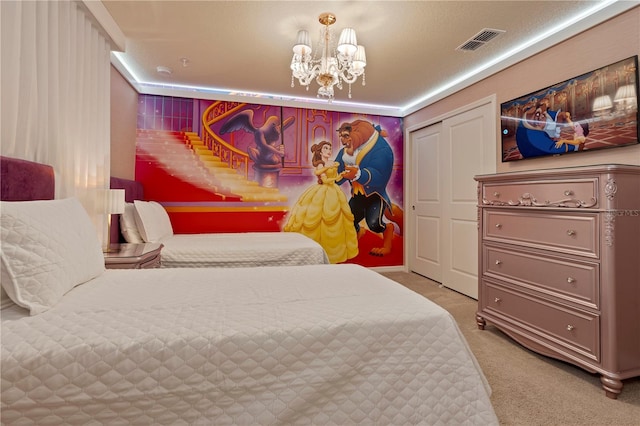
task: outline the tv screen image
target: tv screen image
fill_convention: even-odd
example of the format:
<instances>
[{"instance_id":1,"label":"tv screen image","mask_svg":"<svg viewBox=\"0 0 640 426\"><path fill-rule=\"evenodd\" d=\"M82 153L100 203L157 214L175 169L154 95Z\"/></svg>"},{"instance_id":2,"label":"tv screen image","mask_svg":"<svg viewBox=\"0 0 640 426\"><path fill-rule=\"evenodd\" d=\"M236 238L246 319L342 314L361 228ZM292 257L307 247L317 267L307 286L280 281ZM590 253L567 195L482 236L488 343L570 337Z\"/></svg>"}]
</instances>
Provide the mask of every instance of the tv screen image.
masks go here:
<instances>
[{"instance_id":1,"label":"tv screen image","mask_svg":"<svg viewBox=\"0 0 640 426\"><path fill-rule=\"evenodd\" d=\"M638 122L638 55L628 58L501 104L501 126L502 158L503 162L633 145L639 143Z\"/></svg>"}]
</instances>

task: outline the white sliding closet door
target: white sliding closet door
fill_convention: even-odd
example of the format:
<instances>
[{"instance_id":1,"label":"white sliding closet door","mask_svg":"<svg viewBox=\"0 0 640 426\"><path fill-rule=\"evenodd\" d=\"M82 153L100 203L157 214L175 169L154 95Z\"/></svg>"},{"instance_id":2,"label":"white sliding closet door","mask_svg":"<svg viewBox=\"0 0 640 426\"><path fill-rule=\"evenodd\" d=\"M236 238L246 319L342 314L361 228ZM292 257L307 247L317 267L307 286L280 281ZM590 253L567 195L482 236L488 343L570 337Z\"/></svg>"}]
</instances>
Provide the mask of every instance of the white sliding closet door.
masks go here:
<instances>
[{"instance_id":1,"label":"white sliding closet door","mask_svg":"<svg viewBox=\"0 0 640 426\"><path fill-rule=\"evenodd\" d=\"M435 281L442 282L442 258L441 249L442 209L441 186L439 161L441 145L441 122L419 130L412 134L411 140L411 168L413 172L411 202L411 226L414 231L410 233L409 252L412 257L410 264L412 270Z\"/></svg>"},{"instance_id":2,"label":"white sliding closet door","mask_svg":"<svg viewBox=\"0 0 640 426\"><path fill-rule=\"evenodd\" d=\"M450 288L477 299L477 185L473 178L476 174L495 173L496 149L496 132L495 103L486 102L475 107L452 114L438 122L410 133L411 159L410 222L413 228L409 244L409 268Z\"/></svg>"}]
</instances>

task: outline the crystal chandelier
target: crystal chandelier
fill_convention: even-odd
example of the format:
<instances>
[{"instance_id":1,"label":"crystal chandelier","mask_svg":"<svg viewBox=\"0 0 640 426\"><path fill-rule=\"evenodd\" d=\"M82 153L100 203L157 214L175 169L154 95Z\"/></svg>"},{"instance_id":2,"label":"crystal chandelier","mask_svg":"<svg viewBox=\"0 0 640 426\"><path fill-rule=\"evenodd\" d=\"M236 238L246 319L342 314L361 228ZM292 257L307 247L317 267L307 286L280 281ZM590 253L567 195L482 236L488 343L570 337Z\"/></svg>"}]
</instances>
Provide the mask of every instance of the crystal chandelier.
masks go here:
<instances>
[{"instance_id":1,"label":"crystal chandelier","mask_svg":"<svg viewBox=\"0 0 640 426\"><path fill-rule=\"evenodd\" d=\"M291 81L291 87L294 87L294 78L298 79L300 85L306 86L307 90L314 79L319 85L317 96L321 98L326 98L331 102L334 98L334 86L342 90L343 82L349 84L349 93L347 97L351 98L351 86L362 74L362 84L365 85L364 69L366 65L365 47L357 44L355 29L347 28L342 30L337 46L333 47L334 41L329 27L336 22L336 16L331 13L324 13L319 16L319 21L323 26L318 47L321 52L320 59L317 53L312 56L312 48L308 31L304 30L298 31L297 41L293 48L293 57L291 63L292 76Z\"/></svg>"}]
</instances>

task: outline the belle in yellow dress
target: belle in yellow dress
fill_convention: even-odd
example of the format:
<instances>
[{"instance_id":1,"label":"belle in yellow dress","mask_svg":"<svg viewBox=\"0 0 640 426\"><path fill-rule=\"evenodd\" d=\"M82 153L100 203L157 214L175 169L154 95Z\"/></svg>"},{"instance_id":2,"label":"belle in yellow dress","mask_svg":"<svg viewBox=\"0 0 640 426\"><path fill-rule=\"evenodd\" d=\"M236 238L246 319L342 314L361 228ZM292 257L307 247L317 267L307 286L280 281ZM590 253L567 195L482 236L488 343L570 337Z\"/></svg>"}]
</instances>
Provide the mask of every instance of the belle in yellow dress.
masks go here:
<instances>
[{"instance_id":1,"label":"belle in yellow dress","mask_svg":"<svg viewBox=\"0 0 640 426\"><path fill-rule=\"evenodd\" d=\"M325 140L311 146L311 152L313 153L312 162L315 168L314 173L318 178L318 183L308 188L302 193L292 209L283 230L287 232L297 232L309 237L319 243L325 250L331 263L340 263L358 255L358 244L356 230L353 222L354 218L345 195L335 182L342 177L337 171L338 164L329 160L332 154L331 144Z\"/></svg>"}]
</instances>

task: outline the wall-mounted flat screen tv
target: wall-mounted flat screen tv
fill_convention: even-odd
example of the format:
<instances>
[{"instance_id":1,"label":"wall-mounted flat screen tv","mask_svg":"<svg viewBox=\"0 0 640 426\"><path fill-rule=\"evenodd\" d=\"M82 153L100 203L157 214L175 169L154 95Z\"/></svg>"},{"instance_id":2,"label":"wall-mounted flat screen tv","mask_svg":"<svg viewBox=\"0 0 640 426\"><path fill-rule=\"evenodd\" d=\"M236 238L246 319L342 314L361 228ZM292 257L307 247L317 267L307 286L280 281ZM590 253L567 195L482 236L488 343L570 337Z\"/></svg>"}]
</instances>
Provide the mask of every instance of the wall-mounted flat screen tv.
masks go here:
<instances>
[{"instance_id":1,"label":"wall-mounted flat screen tv","mask_svg":"<svg viewBox=\"0 0 640 426\"><path fill-rule=\"evenodd\" d=\"M638 144L640 137L638 127L639 114L638 109L638 56L634 56L501 104L501 125L502 161L506 162L538 157L580 152Z\"/></svg>"}]
</instances>

